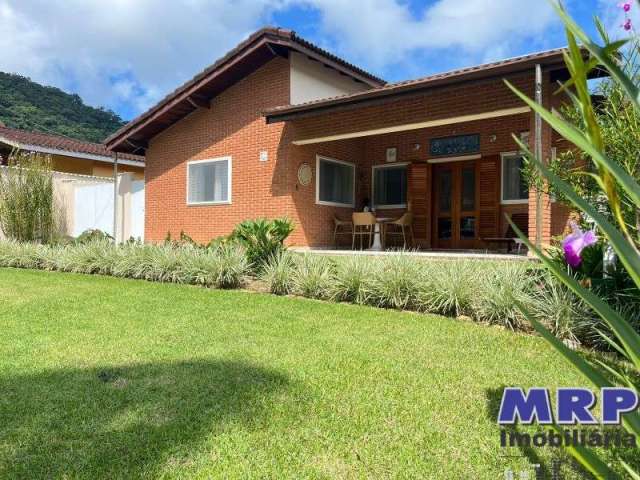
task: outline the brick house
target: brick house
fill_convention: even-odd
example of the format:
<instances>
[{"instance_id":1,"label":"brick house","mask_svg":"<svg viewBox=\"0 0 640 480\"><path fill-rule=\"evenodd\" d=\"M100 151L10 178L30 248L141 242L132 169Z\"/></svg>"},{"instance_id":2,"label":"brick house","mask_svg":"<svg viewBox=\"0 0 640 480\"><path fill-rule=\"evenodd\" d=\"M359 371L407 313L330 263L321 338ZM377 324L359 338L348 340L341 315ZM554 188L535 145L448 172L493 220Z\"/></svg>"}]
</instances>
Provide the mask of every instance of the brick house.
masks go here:
<instances>
[{"instance_id":1,"label":"brick house","mask_svg":"<svg viewBox=\"0 0 640 480\"><path fill-rule=\"evenodd\" d=\"M521 158L511 136L514 132L533 143L535 128L534 114L505 87L503 79L507 79L533 97L536 84L536 66L541 67L543 100L548 108L560 101L551 94L558 80L567 79L562 50L553 50L391 85L317 47L288 30L265 28L255 33L228 54L110 137L106 147L121 154L144 153L146 157L146 206L145 239L157 242L182 230L201 243L230 232L236 224L247 218L288 216L297 225L290 243L301 246L327 246L333 243L333 215L345 219L367 202L386 215L395 216L409 208L413 211L416 241L424 248L483 248L490 245L483 239L504 236L507 228L504 215L520 214L528 218L529 238L536 238L536 213L541 212L541 240L546 243L565 229L569 211L544 196L538 209L535 192L529 192L521 179ZM545 124L541 131L543 154L547 157L568 146Z\"/></svg>"}]
</instances>

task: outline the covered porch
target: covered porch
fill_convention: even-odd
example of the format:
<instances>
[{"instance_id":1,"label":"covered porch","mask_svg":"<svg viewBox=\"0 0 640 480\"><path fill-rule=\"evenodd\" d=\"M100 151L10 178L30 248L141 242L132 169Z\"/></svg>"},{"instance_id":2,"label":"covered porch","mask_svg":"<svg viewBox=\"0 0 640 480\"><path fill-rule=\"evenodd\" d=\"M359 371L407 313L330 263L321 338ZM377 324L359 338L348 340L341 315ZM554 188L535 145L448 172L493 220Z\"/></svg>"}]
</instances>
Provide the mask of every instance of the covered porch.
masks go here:
<instances>
[{"instance_id":1,"label":"covered porch","mask_svg":"<svg viewBox=\"0 0 640 480\"><path fill-rule=\"evenodd\" d=\"M286 159L285 168L291 177L294 220L302 227L293 244L316 248L351 248L354 239L347 234L335 239L335 220L350 221L354 213L369 209L377 218L398 219L409 212L413 236L407 247L420 251L509 252L518 245L508 239L517 237L508 223L507 216L538 245L549 244L552 236L560 233L566 224L568 212L553 203L548 196L528 189L524 176L522 155L513 137L517 136L542 158L550 158L557 150L571 148L533 113L504 83L505 78L521 91L550 108L560 108L564 98L551 95L554 85L567 76L561 49L404 83L306 104L280 107L264 112L268 123L284 123L280 154ZM392 248L405 247L404 238L396 236L385 245Z\"/></svg>"}]
</instances>

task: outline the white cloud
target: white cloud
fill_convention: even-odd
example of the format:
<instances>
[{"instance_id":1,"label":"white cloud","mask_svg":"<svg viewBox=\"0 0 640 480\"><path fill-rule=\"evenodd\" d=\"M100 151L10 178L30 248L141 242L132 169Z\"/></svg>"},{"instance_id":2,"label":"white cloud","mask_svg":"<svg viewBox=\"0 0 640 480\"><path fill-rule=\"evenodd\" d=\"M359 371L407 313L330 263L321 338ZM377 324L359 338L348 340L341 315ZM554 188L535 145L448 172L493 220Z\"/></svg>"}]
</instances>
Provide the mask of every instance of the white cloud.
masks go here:
<instances>
[{"instance_id":1,"label":"white cloud","mask_svg":"<svg viewBox=\"0 0 640 480\"><path fill-rule=\"evenodd\" d=\"M545 35L554 24L555 17L545 0L436 0L418 12L412 11L405 0L188 0L159 2L155 0L0 0L0 70L20 73L40 82L78 93L86 101L94 105L103 105L136 114L147 108L167 93L218 58L258 27L269 21L273 13L294 6L311 8L314 17L319 16L320 22L315 41L356 63L385 74L399 64L404 71L425 70L412 65L416 53L452 54L451 63L489 61L508 56L525 41L544 48Z\"/></svg>"},{"instance_id":2,"label":"white cloud","mask_svg":"<svg viewBox=\"0 0 640 480\"><path fill-rule=\"evenodd\" d=\"M402 61L416 51L425 50L459 49L461 55L471 54L476 58L489 61L502 58L525 41L545 45L544 34L550 27L558 24L552 8L546 1L500 0L439 0L427 6L416 16L406 3L395 0L361 0L357 2L347 2L340 0L305 0L321 12L323 30L338 40L340 47L344 52L361 59L376 68Z\"/></svg>"}]
</instances>

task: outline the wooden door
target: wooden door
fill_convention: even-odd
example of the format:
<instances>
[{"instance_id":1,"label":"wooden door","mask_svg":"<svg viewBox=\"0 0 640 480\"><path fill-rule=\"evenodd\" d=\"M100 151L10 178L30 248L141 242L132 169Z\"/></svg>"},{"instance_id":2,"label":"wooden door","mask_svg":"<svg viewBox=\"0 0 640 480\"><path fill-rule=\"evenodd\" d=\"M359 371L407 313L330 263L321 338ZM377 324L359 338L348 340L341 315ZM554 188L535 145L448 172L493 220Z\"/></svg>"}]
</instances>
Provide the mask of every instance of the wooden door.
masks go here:
<instances>
[{"instance_id":1,"label":"wooden door","mask_svg":"<svg viewBox=\"0 0 640 480\"><path fill-rule=\"evenodd\" d=\"M436 248L451 249L470 249L479 247L479 225L478 170L476 162L454 162L435 165L433 173L433 238L433 243Z\"/></svg>"},{"instance_id":2,"label":"wooden door","mask_svg":"<svg viewBox=\"0 0 640 480\"><path fill-rule=\"evenodd\" d=\"M413 214L413 228L415 240L418 245L428 248L431 246L431 224L430 220L431 198L431 165L424 163L413 163L409 165L408 176L408 199L411 205L411 210Z\"/></svg>"}]
</instances>

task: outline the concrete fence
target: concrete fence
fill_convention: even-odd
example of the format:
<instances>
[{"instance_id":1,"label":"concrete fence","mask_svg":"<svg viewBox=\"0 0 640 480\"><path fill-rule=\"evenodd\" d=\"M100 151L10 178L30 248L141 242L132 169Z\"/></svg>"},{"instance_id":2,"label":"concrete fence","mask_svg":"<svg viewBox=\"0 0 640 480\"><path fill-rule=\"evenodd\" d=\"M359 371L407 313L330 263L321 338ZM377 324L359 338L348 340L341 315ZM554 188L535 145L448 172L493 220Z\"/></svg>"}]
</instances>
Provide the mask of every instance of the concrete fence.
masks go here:
<instances>
[{"instance_id":1,"label":"concrete fence","mask_svg":"<svg viewBox=\"0 0 640 480\"><path fill-rule=\"evenodd\" d=\"M114 184L112 178L80 175L58 172L54 172L54 189L60 234L76 237L86 230L93 229L99 229L113 236L114 224ZM118 176L117 195L115 206L117 212L116 235L116 241L121 242L132 238L144 240L144 181L135 181L132 173L123 173ZM7 167L0 167L0 172ZM0 239L4 235L0 232Z\"/></svg>"}]
</instances>

